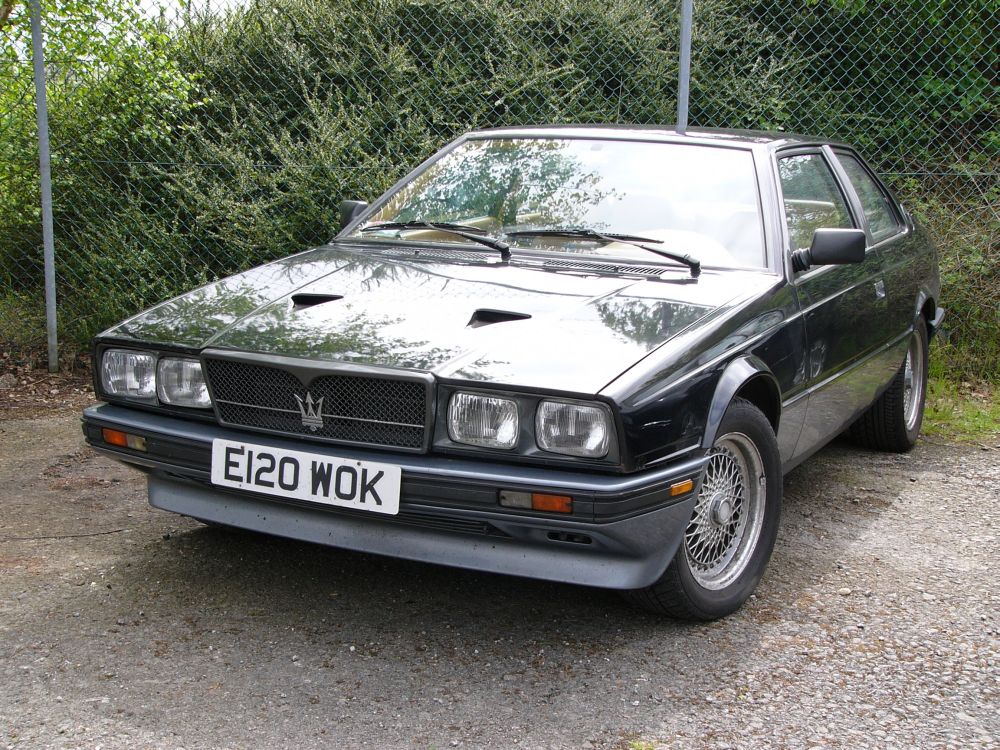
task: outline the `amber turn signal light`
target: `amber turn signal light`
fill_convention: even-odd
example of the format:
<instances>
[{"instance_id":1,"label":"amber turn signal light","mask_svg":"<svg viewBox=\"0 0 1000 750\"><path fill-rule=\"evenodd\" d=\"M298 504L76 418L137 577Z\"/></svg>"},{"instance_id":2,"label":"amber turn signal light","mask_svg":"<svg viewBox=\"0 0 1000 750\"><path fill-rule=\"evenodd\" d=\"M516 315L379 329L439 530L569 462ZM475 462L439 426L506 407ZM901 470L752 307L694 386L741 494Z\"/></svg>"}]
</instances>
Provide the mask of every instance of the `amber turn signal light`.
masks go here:
<instances>
[{"instance_id":1,"label":"amber turn signal light","mask_svg":"<svg viewBox=\"0 0 1000 750\"><path fill-rule=\"evenodd\" d=\"M145 452L146 450L146 441L144 437L139 436L108 428L102 428L102 438L106 443L117 446Z\"/></svg>"},{"instance_id":2,"label":"amber turn signal light","mask_svg":"<svg viewBox=\"0 0 1000 750\"><path fill-rule=\"evenodd\" d=\"M573 506L572 497L566 496L542 493L533 493L517 491L500 491L499 496L499 505L506 507L528 509L547 512L572 513Z\"/></svg>"},{"instance_id":3,"label":"amber turn signal light","mask_svg":"<svg viewBox=\"0 0 1000 750\"><path fill-rule=\"evenodd\" d=\"M564 513L572 513L572 498L568 496L538 493L532 493L532 509L542 511Z\"/></svg>"},{"instance_id":4,"label":"amber turn signal light","mask_svg":"<svg viewBox=\"0 0 1000 750\"><path fill-rule=\"evenodd\" d=\"M670 495L674 497L688 493L694 488L694 482L691 478L680 482L675 483L670 486Z\"/></svg>"}]
</instances>

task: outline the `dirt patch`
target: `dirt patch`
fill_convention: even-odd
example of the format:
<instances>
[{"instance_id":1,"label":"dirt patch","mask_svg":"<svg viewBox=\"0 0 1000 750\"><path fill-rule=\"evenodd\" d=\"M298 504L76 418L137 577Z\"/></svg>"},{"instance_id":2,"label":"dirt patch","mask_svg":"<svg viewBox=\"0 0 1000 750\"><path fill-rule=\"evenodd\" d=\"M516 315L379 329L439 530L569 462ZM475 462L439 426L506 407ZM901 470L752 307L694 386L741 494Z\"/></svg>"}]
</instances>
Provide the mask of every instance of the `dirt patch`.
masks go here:
<instances>
[{"instance_id":1,"label":"dirt patch","mask_svg":"<svg viewBox=\"0 0 1000 750\"><path fill-rule=\"evenodd\" d=\"M56 415L83 408L96 402L93 386L89 357L76 357L69 363L64 363L63 369L57 373L49 373L38 367L37 356L4 352L0 357L0 421Z\"/></svg>"},{"instance_id":2,"label":"dirt patch","mask_svg":"<svg viewBox=\"0 0 1000 750\"><path fill-rule=\"evenodd\" d=\"M922 442L907 456L870 453L844 443L831 445L786 477L783 517L774 558L755 597L733 617L711 624L679 624L632 610L611 592L412 563L258 535L212 529L146 505L144 477L82 447L77 412L0 424L6 448L0 456L0 748L234 748L239 747L560 748L934 748L962 750L1000 747L1000 592L995 571L1000 545L1000 452Z\"/></svg>"}]
</instances>

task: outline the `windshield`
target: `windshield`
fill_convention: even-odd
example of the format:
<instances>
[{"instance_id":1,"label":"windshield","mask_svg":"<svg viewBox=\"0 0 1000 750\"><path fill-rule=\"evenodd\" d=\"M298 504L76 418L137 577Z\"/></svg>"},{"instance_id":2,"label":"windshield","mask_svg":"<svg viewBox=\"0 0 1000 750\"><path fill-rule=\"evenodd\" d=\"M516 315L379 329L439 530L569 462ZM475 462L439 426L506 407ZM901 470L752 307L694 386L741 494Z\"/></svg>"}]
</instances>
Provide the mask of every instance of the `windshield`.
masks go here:
<instances>
[{"instance_id":1,"label":"windshield","mask_svg":"<svg viewBox=\"0 0 1000 750\"><path fill-rule=\"evenodd\" d=\"M401 187L387 202L352 233L351 237L468 243L468 238L431 229L401 230L398 225L409 222L445 222L475 229L508 242L511 247L621 257L656 262L658 258L636 245L597 239L579 234L547 235L532 230L586 229L605 234L628 234L655 241L657 249L691 256L706 265L720 267L765 267L761 223L752 153L746 150L682 144L572 138L494 138L467 141L440 158ZM375 226L386 221L398 226L382 228Z\"/></svg>"}]
</instances>

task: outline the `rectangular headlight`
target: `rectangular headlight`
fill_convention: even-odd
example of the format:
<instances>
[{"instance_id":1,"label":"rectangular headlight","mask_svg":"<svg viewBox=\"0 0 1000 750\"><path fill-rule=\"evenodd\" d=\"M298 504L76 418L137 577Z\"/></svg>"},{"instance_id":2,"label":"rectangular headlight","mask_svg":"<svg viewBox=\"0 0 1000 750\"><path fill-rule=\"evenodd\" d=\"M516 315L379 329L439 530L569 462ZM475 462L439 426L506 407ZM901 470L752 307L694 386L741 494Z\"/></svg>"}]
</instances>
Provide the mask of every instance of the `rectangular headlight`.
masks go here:
<instances>
[{"instance_id":1,"label":"rectangular headlight","mask_svg":"<svg viewBox=\"0 0 1000 750\"><path fill-rule=\"evenodd\" d=\"M597 458L606 456L610 448L612 436L612 423L609 411L604 406L557 401L542 401L539 405L536 414L536 439L540 448L551 452L574 456Z\"/></svg>"},{"instance_id":2,"label":"rectangular headlight","mask_svg":"<svg viewBox=\"0 0 1000 750\"><path fill-rule=\"evenodd\" d=\"M156 355L152 353L123 349L108 349L103 354L101 364L101 381L103 389L108 395L117 396L147 403L156 403L156 395L155 377L156 371Z\"/></svg>"},{"instance_id":3,"label":"rectangular headlight","mask_svg":"<svg viewBox=\"0 0 1000 750\"><path fill-rule=\"evenodd\" d=\"M196 359L173 357L164 357L159 360L157 371L157 395L163 404L197 408L210 408L212 404L200 362Z\"/></svg>"},{"instance_id":4,"label":"rectangular headlight","mask_svg":"<svg viewBox=\"0 0 1000 750\"><path fill-rule=\"evenodd\" d=\"M517 405L514 400L500 397L460 392L453 395L450 402L448 416L448 428L451 439L456 442L485 447L507 449L515 447L518 437L519 427Z\"/></svg>"}]
</instances>

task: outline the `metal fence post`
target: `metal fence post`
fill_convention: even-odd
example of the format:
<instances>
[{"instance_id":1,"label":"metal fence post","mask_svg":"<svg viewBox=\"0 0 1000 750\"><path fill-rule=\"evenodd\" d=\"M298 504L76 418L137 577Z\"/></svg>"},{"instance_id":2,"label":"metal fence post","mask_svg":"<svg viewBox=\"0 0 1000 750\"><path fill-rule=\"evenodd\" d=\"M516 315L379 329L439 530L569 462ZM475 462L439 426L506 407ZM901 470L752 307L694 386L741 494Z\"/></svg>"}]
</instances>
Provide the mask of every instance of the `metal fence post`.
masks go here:
<instances>
[{"instance_id":1,"label":"metal fence post","mask_svg":"<svg viewBox=\"0 0 1000 750\"><path fill-rule=\"evenodd\" d=\"M43 43L42 37L40 0L30 0L32 48L36 102L36 111L38 135L43 240L45 297L49 372L58 372L58 356L55 279L50 157Z\"/></svg>"},{"instance_id":2,"label":"metal fence post","mask_svg":"<svg viewBox=\"0 0 1000 750\"><path fill-rule=\"evenodd\" d=\"M681 0L680 39L679 66L676 131L681 134L685 133L688 123L688 106L690 82L691 42L692 31L693 0Z\"/></svg>"}]
</instances>

